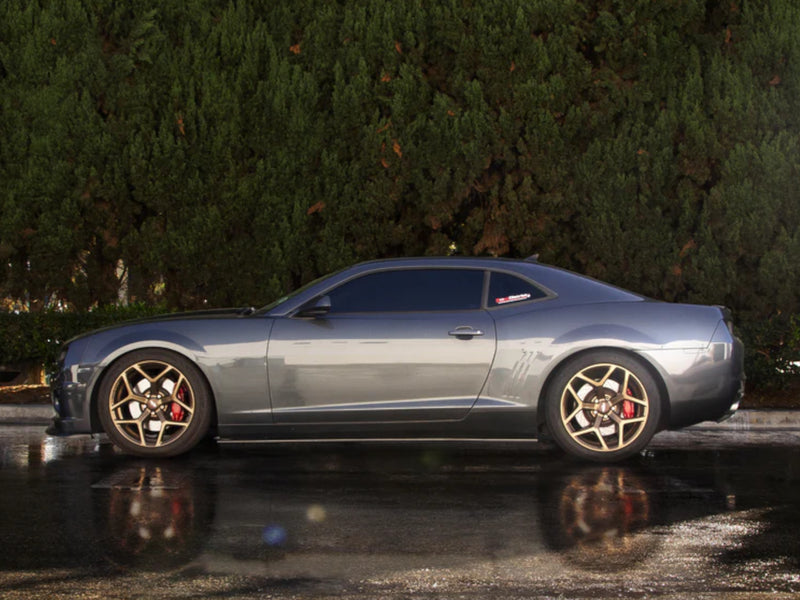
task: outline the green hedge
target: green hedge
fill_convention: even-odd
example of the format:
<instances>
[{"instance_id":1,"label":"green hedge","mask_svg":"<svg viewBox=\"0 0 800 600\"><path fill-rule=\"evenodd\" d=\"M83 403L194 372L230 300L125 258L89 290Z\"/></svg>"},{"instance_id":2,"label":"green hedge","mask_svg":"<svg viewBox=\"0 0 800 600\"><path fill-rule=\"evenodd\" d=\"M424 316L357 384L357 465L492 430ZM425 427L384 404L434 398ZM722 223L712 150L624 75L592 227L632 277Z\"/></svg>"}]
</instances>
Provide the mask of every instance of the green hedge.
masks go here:
<instances>
[{"instance_id":1,"label":"green hedge","mask_svg":"<svg viewBox=\"0 0 800 600\"><path fill-rule=\"evenodd\" d=\"M543 261L582 272L653 297L730 306L740 321L800 312L800 209L796 191L800 173L800 8L798 1L508 0L460 1L310 0L176 0L35 2L6 0L0 10L0 297L27 298L40 306L55 298L80 310L117 301L123 268L131 299L176 307L261 305L318 276L363 258L458 253L524 257L538 252Z\"/></svg>"},{"instance_id":2,"label":"green hedge","mask_svg":"<svg viewBox=\"0 0 800 600\"><path fill-rule=\"evenodd\" d=\"M77 313L49 311L40 313L12 313L0 312L0 364L9 364L23 362L34 362L46 365L52 364L56 359L63 343L76 335L127 320L152 316L166 312L166 308L137 304L124 307L102 307L89 312Z\"/></svg>"},{"instance_id":3,"label":"green hedge","mask_svg":"<svg viewBox=\"0 0 800 600\"><path fill-rule=\"evenodd\" d=\"M739 328L739 334L746 344L745 364L748 388L755 389L782 388L792 379L800 375L800 367L792 363L800 361L800 315L786 315L780 314L768 319L745 323Z\"/></svg>"},{"instance_id":4,"label":"green hedge","mask_svg":"<svg viewBox=\"0 0 800 600\"><path fill-rule=\"evenodd\" d=\"M761 380L794 353L791 315L800 314L800 34L800 4L795 0L508 0L459 1L311 0L176 0L36 2L5 0L0 11L0 298L28 299L35 313L57 300L78 312L117 301L122 291L133 301L163 302L171 309L264 304L309 280L358 260L396 256L457 254L523 257L537 252L544 262L575 270L662 300L730 306L748 341L751 377ZM20 356L54 336L33 332L13 353Z\"/></svg>"}]
</instances>

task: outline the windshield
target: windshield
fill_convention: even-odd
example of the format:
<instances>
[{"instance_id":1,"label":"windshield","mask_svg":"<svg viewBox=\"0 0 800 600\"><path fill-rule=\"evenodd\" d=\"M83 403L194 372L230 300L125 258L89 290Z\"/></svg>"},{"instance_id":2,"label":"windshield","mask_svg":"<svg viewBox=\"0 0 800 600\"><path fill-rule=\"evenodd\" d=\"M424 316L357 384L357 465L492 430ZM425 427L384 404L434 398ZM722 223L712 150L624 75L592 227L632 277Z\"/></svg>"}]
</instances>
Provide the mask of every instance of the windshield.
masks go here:
<instances>
[{"instance_id":1,"label":"windshield","mask_svg":"<svg viewBox=\"0 0 800 600\"><path fill-rule=\"evenodd\" d=\"M339 272L338 270L336 272L327 274L317 278L289 293L260 308L255 314L263 314L269 312L274 308L301 293L325 279Z\"/></svg>"}]
</instances>

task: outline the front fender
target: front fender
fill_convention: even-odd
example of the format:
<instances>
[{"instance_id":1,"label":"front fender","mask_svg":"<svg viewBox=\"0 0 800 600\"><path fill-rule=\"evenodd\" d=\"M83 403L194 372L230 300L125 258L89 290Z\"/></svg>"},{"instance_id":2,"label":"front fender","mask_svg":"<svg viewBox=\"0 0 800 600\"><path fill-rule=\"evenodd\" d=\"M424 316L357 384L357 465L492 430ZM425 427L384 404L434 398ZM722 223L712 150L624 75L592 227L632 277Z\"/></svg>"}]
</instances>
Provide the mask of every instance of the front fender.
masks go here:
<instances>
[{"instance_id":1,"label":"front fender","mask_svg":"<svg viewBox=\"0 0 800 600\"><path fill-rule=\"evenodd\" d=\"M208 384L218 411L218 423L223 424L231 423L271 421L271 410L269 404L266 359L267 342L273 320L265 318L251 319L181 320L143 324L139 323L96 333L78 342L85 345L78 362L72 365L88 413L88 406L94 403L99 384L106 369L124 355L137 350L156 349L170 351L191 361L200 371ZM226 401L221 409L218 401L223 397Z\"/></svg>"},{"instance_id":2,"label":"front fender","mask_svg":"<svg viewBox=\"0 0 800 600\"><path fill-rule=\"evenodd\" d=\"M122 332L112 337L102 344L94 344L92 349L85 351L81 361L84 364L91 364L102 369L110 365L120 357L133 351L150 348L157 348L171 351L184 356L196 363L199 355L204 351L203 346L193 339L182 333L155 327L151 329L138 328L134 331Z\"/></svg>"}]
</instances>

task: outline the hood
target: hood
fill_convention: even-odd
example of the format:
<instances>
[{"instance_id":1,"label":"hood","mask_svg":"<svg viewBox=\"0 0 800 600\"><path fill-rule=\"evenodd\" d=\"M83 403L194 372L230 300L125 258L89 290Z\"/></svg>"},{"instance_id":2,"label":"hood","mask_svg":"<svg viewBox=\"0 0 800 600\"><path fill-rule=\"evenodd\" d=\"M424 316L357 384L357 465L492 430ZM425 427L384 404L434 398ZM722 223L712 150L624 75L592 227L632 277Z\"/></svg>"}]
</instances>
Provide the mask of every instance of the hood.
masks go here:
<instances>
[{"instance_id":1,"label":"hood","mask_svg":"<svg viewBox=\"0 0 800 600\"><path fill-rule=\"evenodd\" d=\"M64 347L69 344L77 340L99 333L135 324L165 322L181 320L226 319L231 319L246 318L254 313L255 309L251 307L240 307L238 308L230 308L199 310L176 313L167 313L150 317L146 317L121 321L113 324L88 331L78 335L64 342Z\"/></svg>"},{"instance_id":2,"label":"hood","mask_svg":"<svg viewBox=\"0 0 800 600\"><path fill-rule=\"evenodd\" d=\"M211 309L190 311L175 313L166 313L161 315L128 321L123 323L142 322L165 321L187 319L226 318L237 318L249 316L256 310L252 307L240 307L238 308L229 308Z\"/></svg>"}]
</instances>

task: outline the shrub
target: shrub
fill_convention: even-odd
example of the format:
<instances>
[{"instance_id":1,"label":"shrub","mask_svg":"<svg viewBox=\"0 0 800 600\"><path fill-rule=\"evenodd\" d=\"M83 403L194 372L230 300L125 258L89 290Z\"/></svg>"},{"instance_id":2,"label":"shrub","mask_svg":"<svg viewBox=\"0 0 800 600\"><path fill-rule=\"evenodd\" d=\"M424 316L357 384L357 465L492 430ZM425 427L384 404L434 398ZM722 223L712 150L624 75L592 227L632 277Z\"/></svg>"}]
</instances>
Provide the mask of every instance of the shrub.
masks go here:
<instances>
[{"instance_id":1,"label":"shrub","mask_svg":"<svg viewBox=\"0 0 800 600\"><path fill-rule=\"evenodd\" d=\"M36 362L49 365L56 360L62 344L73 337L92 330L128 320L147 317L166 312L164 306L149 306L142 304L135 304L124 307L109 306L82 313L49 311L37 313L0 313L0 364L5 363Z\"/></svg>"},{"instance_id":2,"label":"shrub","mask_svg":"<svg viewBox=\"0 0 800 600\"><path fill-rule=\"evenodd\" d=\"M800 315L788 315L778 314L769 319L742 323L739 332L745 344L745 364L748 388L762 389L767 388L784 388L792 378L800 375L800 368L793 363L800 361Z\"/></svg>"}]
</instances>

